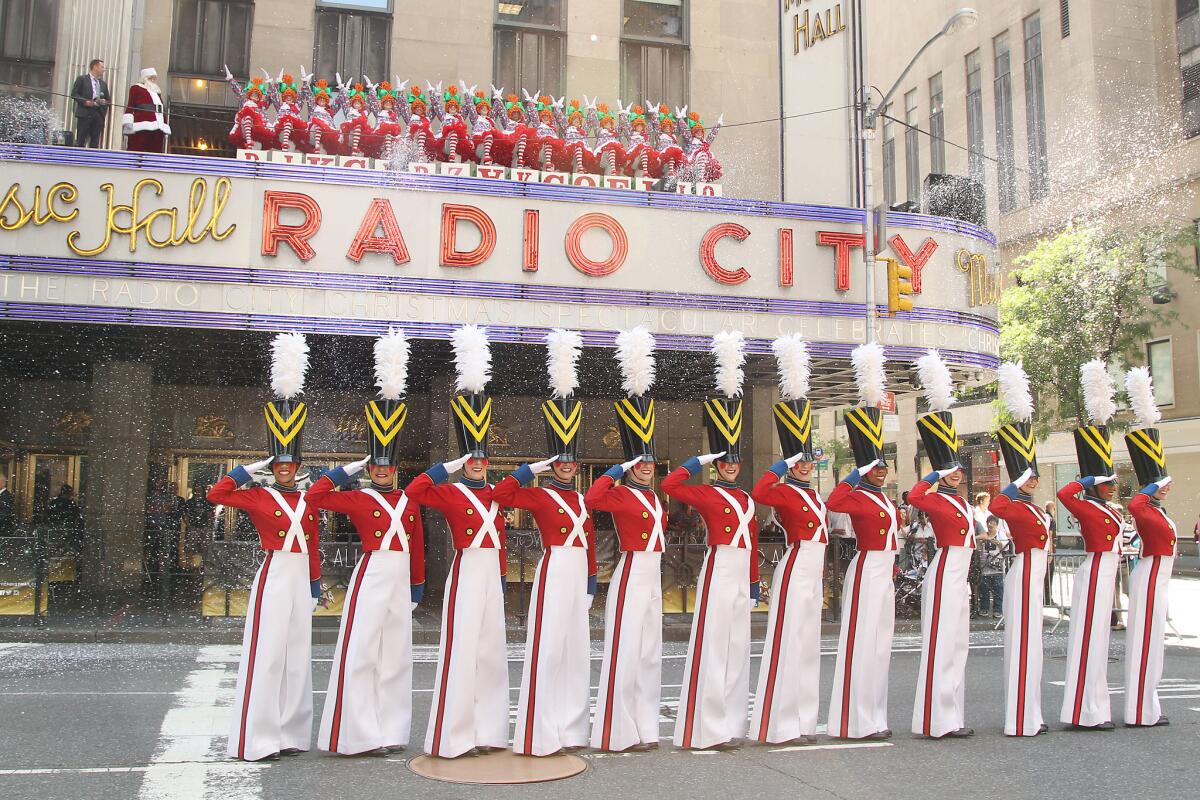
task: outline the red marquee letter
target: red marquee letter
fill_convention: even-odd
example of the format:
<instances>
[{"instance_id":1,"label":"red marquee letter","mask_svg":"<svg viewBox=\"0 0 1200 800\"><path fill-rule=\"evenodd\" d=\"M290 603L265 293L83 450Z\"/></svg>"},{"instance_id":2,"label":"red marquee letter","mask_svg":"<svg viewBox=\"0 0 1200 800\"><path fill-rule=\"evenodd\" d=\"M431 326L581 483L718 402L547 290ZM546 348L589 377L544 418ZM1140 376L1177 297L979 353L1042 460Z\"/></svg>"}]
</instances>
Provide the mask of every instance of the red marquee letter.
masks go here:
<instances>
[{"instance_id":1,"label":"red marquee letter","mask_svg":"<svg viewBox=\"0 0 1200 800\"><path fill-rule=\"evenodd\" d=\"M736 223L723 223L715 226L708 231L701 240L700 249L700 257L702 265L707 274L720 283L727 285L736 285L744 282L750 278L751 274L743 268L739 267L732 271L724 268L718 263L715 257L715 249L719 240L726 237L731 237L743 242L750 234L750 230Z\"/></svg>"},{"instance_id":2,"label":"red marquee letter","mask_svg":"<svg viewBox=\"0 0 1200 800\"><path fill-rule=\"evenodd\" d=\"M493 252L496 242L496 228L489 216L479 208L467 205L443 204L441 227L440 266L472 267L483 263ZM459 220L465 220L475 225L481 233L481 243L472 251L460 251L456 249L456 228Z\"/></svg>"},{"instance_id":3,"label":"red marquee letter","mask_svg":"<svg viewBox=\"0 0 1200 800\"><path fill-rule=\"evenodd\" d=\"M779 285L784 288L793 286L794 267L793 229L789 228L780 228L779 233Z\"/></svg>"},{"instance_id":4,"label":"red marquee letter","mask_svg":"<svg viewBox=\"0 0 1200 800\"><path fill-rule=\"evenodd\" d=\"M600 213L590 213L582 216L569 226L565 239L565 246L568 259L575 268L586 275L597 277L608 275L619 269L623 264L628 252L628 236L617 220L610 216ZM612 250L610 256L605 261L593 261L583 254L580 244L581 238L586 231L594 227L600 228L608 233L612 242Z\"/></svg>"},{"instance_id":5,"label":"red marquee letter","mask_svg":"<svg viewBox=\"0 0 1200 800\"><path fill-rule=\"evenodd\" d=\"M315 251L307 242L320 228L322 219L320 207L313 198L303 193L266 190L264 197L262 255L277 256L279 243L287 244L303 262L315 256ZM304 221L298 225L284 225L279 222L280 211L285 208L296 209L304 214Z\"/></svg>"},{"instance_id":6,"label":"red marquee letter","mask_svg":"<svg viewBox=\"0 0 1200 800\"><path fill-rule=\"evenodd\" d=\"M389 201L383 198L374 198L369 207L347 253L347 257L359 263L366 252L391 254L396 265L409 263L410 255ZM382 236L375 236L375 231L382 225Z\"/></svg>"},{"instance_id":7,"label":"red marquee letter","mask_svg":"<svg viewBox=\"0 0 1200 800\"><path fill-rule=\"evenodd\" d=\"M835 246L836 280L836 288L840 291L846 291L850 289L850 268L849 261L851 249L864 247L866 237L861 233L854 233L823 231L819 231L817 235L817 244L821 246Z\"/></svg>"},{"instance_id":8,"label":"red marquee letter","mask_svg":"<svg viewBox=\"0 0 1200 800\"><path fill-rule=\"evenodd\" d=\"M914 293L920 293L922 285L922 272L924 267L938 247L937 242L931 237L926 238L918 252L914 255L901 236L897 234L889 239L890 245L904 264L912 268L913 272L911 281Z\"/></svg>"},{"instance_id":9,"label":"red marquee letter","mask_svg":"<svg viewBox=\"0 0 1200 800\"><path fill-rule=\"evenodd\" d=\"M524 213L523 258L522 270L528 272L534 272L538 271L539 261L540 215L538 210L526 209Z\"/></svg>"}]
</instances>

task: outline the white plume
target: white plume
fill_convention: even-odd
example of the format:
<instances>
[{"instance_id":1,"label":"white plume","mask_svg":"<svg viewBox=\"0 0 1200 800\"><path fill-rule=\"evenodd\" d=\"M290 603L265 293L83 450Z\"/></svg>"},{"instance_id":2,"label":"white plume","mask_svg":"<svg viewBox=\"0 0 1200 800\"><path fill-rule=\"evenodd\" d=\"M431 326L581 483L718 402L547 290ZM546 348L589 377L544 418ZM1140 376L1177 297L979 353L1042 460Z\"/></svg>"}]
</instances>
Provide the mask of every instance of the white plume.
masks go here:
<instances>
[{"instance_id":1,"label":"white plume","mask_svg":"<svg viewBox=\"0 0 1200 800\"><path fill-rule=\"evenodd\" d=\"M733 398L741 395L745 371L741 368L745 361L745 342L743 332L736 331L721 331L713 336L711 350L715 357L716 363L715 380L718 391L727 398Z\"/></svg>"},{"instance_id":2,"label":"white plume","mask_svg":"<svg viewBox=\"0 0 1200 800\"><path fill-rule=\"evenodd\" d=\"M451 337L457 375L456 392L481 393L490 379L491 359L486 329L475 325L463 325L454 330Z\"/></svg>"},{"instance_id":3,"label":"white plume","mask_svg":"<svg viewBox=\"0 0 1200 800\"><path fill-rule=\"evenodd\" d=\"M886 377L884 369L886 358L882 346L876 342L870 342L855 347L851 355L858 390L860 405L868 407L876 407L882 402L886 388Z\"/></svg>"},{"instance_id":4,"label":"white plume","mask_svg":"<svg viewBox=\"0 0 1200 800\"><path fill-rule=\"evenodd\" d=\"M387 400L396 400L405 394L406 390L410 346L402 330L396 330L389 328L387 333L377 339L374 345L375 369L375 376L380 396Z\"/></svg>"},{"instance_id":5,"label":"white plume","mask_svg":"<svg viewBox=\"0 0 1200 800\"><path fill-rule=\"evenodd\" d=\"M781 396L783 400L794 400L806 397L810 389L811 362L807 344L798 332L779 337L772 342L772 349L776 358Z\"/></svg>"},{"instance_id":6,"label":"white plume","mask_svg":"<svg viewBox=\"0 0 1200 800\"><path fill-rule=\"evenodd\" d=\"M1000 397L1009 414L1018 421L1026 422L1031 420L1033 412L1033 399L1031 393L1029 379L1020 363L1004 362L998 367L997 374Z\"/></svg>"},{"instance_id":7,"label":"white plume","mask_svg":"<svg viewBox=\"0 0 1200 800\"><path fill-rule=\"evenodd\" d=\"M553 328L546 336L547 352L547 366L551 389L556 397L563 398L571 396L579 384L577 372L577 362L581 354L582 338L579 332Z\"/></svg>"},{"instance_id":8,"label":"white plume","mask_svg":"<svg viewBox=\"0 0 1200 800\"><path fill-rule=\"evenodd\" d=\"M308 362L308 348L304 334L297 333L279 333L274 339L271 346L271 389L277 397L283 399L290 399L302 393Z\"/></svg>"},{"instance_id":9,"label":"white plume","mask_svg":"<svg viewBox=\"0 0 1200 800\"><path fill-rule=\"evenodd\" d=\"M1114 400L1115 385L1106 365L1098 359L1094 359L1081 366L1081 383L1084 395L1085 407L1088 418L1094 423L1100 425L1107 424L1117 409Z\"/></svg>"},{"instance_id":10,"label":"white plume","mask_svg":"<svg viewBox=\"0 0 1200 800\"><path fill-rule=\"evenodd\" d=\"M1125 383L1132 409L1140 425L1147 427L1155 425L1162 417L1154 398L1152 377L1147 367L1135 367L1126 372Z\"/></svg>"},{"instance_id":11,"label":"white plume","mask_svg":"<svg viewBox=\"0 0 1200 800\"><path fill-rule=\"evenodd\" d=\"M646 328L640 326L628 331L620 331L616 338L617 349L616 353L623 379L622 385L625 392L632 396L642 396L652 385L655 378L655 363L654 354L655 340Z\"/></svg>"},{"instance_id":12,"label":"white plume","mask_svg":"<svg viewBox=\"0 0 1200 800\"><path fill-rule=\"evenodd\" d=\"M931 411L939 412L948 410L954 402L952 395L953 387L953 381L949 369L936 349L929 349L926 354L917 359L916 364L923 393Z\"/></svg>"}]
</instances>

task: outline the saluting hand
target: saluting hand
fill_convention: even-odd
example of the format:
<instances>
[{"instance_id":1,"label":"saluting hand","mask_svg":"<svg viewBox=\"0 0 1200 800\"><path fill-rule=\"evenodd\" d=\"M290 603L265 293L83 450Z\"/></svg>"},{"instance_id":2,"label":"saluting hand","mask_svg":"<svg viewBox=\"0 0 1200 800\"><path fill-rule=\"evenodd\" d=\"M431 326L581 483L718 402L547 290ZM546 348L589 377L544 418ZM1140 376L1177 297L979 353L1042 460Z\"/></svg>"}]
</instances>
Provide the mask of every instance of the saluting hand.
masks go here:
<instances>
[{"instance_id":1,"label":"saluting hand","mask_svg":"<svg viewBox=\"0 0 1200 800\"><path fill-rule=\"evenodd\" d=\"M552 464L558 460L558 455L556 455L546 460L530 463L528 466L531 472L535 475L543 473L551 469Z\"/></svg>"},{"instance_id":2,"label":"saluting hand","mask_svg":"<svg viewBox=\"0 0 1200 800\"><path fill-rule=\"evenodd\" d=\"M362 471L370 460L370 456L369 456L360 460L352 462L344 466L343 469L348 476L353 476Z\"/></svg>"},{"instance_id":3,"label":"saluting hand","mask_svg":"<svg viewBox=\"0 0 1200 800\"><path fill-rule=\"evenodd\" d=\"M705 454L697 456L697 460L701 466L707 465L719 459L726 454L726 451L720 451L722 452Z\"/></svg>"},{"instance_id":4,"label":"saluting hand","mask_svg":"<svg viewBox=\"0 0 1200 800\"><path fill-rule=\"evenodd\" d=\"M472 456L468 453L454 460L443 462L442 466L448 474L453 474L459 471Z\"/></svg>"},{"instance_id":5,"label":"saluting hand","mask_svg":"<svg viewBox=\"0 0 1200 800\"><path fill-rule=\"evenodd\" d=\"M249 464L244 466L244 469L251 474L265 468L272 463L274 457L272 456L266 459Z\"/></svg>"}]
</instances>

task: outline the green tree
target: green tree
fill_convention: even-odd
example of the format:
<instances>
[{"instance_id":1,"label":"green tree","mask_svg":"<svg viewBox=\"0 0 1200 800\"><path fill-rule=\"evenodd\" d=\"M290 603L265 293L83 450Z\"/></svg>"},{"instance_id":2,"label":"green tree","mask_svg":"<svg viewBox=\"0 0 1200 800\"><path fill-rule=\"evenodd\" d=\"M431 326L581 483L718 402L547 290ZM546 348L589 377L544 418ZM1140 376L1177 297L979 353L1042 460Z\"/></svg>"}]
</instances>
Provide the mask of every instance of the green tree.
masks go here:
<instances>
[{"instance_id":1,"label":"green tree","mask_svg":"<svg viewBox=\"0 0 1200 800\"><path fill-rule=\"evenodd\" d=\"M1154 328L1175 316L1168 306L1151 304L1151 294L1169 292L1168 278L1173 270L1196 275L1190 248L1195 246L1195 235L1172 226L1150 226L1133 229L1078 224L1039 242L1029 252L1016 259L1000 304L1002 358L1022 361L1040 405L1036 416L1040 436L1075 421L1083 407L1079 370L1084 362L1096 357L1117 367L1140 360L1141 345Z\"/></svg>"}]
</instances>

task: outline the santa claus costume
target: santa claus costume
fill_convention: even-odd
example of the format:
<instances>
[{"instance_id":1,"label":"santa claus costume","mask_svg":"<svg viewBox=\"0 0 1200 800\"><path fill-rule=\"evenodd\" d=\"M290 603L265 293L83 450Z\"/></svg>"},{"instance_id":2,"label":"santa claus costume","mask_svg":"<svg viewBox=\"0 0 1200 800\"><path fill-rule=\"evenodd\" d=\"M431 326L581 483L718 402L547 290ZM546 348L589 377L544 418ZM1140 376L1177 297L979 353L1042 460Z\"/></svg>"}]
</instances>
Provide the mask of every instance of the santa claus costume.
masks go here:
<instances>
[{"instance_id":1,"label":"santa claus costume","mask_svg":"<svg viewBox=\"0 0 1200 800\"><path fill-rule=\"evenodd\" d=\"M250 150L258 143L260 149L271 149L274 145L274 128L267 116L269 105L267 94L268 85L261 77L252 77L243 85L226 69L226 80L241 103L227 138L236 148Z\"/></svg>"},{"instance_id":2,"label":"santa claus costume","mask_svg":"<svg viewBox=\"0 0 1200 800\"><path fill-rule=\"evenodd\" d=\"M126 150L139 152L164 153L166 137L171 134L171 129L167 122L164 108L157 81L157 71L153 68L144 68L140 74L140 82L130 87L122 123L123 132L126 136Z\"/></svg>"}]
</instances>

